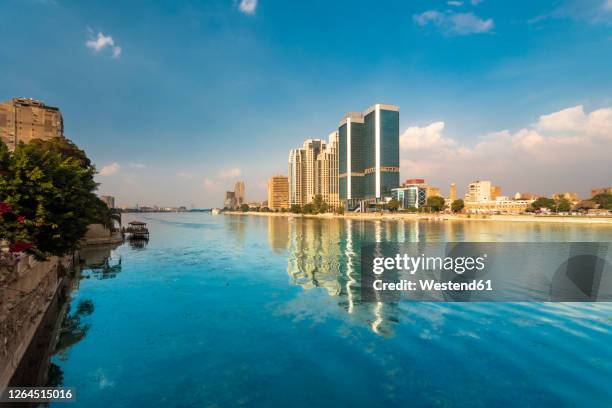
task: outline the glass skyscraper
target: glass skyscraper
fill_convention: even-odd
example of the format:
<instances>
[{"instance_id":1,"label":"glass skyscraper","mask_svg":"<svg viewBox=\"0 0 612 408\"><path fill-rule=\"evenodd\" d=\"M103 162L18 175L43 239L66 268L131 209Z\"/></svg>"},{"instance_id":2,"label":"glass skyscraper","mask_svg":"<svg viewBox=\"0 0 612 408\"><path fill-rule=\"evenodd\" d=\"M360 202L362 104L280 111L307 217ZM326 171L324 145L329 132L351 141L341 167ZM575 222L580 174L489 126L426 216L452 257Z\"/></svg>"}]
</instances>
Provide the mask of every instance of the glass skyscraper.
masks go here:
<instances>
[{"instance_id":1,"label":"glass skyscraper","mask_svg":"<svg viewBox=\"0 0 612 408\"><path fill-rule=\"evenodd\" d=\"M339 124L339 183L340 199L348 202L349 207L353 207L356 201L376 202L381 198L391 196L391 190L399 186L399 107L391 105L377 104L368 109L363 113L348 113Z\"/></svg>"}]
</instances>

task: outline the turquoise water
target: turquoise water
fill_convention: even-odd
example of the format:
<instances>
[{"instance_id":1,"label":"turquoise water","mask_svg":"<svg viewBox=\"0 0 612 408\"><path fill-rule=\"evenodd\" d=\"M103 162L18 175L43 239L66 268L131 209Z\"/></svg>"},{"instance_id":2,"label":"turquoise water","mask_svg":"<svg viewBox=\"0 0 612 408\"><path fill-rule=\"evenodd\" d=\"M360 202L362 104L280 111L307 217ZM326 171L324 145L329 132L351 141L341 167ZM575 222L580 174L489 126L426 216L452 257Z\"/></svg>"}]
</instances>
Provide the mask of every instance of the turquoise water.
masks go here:
<instances>
[{"instance_id":1,"label":"turquoise water","mask_svg":"<svg viewBox=\"0 0 612 408\"><path fill-rule=\"evenodd\" d=\"M143 249L125 244L114 250L106 266L85 270L73 297L58 353L52 357L55 381L77 389L77 406L97 407L274 406L280 407L345 406L612 406L612 304L514 303L358 303L358 253L361 241L612 241L612 227L519 223L465 222L389 222L299 219L246 216L215 216L199 213L142 215L136 218L147 221L152 238Z\"/></svg>"}]
</instances>

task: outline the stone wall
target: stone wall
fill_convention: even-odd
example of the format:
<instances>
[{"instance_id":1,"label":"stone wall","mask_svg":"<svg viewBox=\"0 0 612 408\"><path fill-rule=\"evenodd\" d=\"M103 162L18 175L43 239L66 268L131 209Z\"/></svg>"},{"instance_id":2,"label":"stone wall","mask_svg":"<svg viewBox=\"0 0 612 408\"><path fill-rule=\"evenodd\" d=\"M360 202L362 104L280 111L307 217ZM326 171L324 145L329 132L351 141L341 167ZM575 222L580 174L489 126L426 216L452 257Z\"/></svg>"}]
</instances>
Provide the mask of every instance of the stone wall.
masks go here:
<instances>
[{"instance_id":1,"label":"stone wall","mask_svg":"<svg viewBox=\"0 0 612 408\"><path fill-rule=\"evenodd\" d=\"M51 301L54 297L64 276L75 267L79 256L52 257L42 262L36 261L32 255L22 256L15 266L0 266L0 390L4 389L10 380L38 327Z\"/></svg>"},{"instance_id":2,"label":"stone wall","mask_svg":"<svg viewBox=\"0 0 612 408\"><path fill-rule=\"evenodd\" d=\"M101 224L90 224L84 238L82 239L81 243L83 246L92 245L101 245L117 243L121 242L124 239L120 231L116 231L112 232L103 225Z\"/></svg>"}]
</instances>

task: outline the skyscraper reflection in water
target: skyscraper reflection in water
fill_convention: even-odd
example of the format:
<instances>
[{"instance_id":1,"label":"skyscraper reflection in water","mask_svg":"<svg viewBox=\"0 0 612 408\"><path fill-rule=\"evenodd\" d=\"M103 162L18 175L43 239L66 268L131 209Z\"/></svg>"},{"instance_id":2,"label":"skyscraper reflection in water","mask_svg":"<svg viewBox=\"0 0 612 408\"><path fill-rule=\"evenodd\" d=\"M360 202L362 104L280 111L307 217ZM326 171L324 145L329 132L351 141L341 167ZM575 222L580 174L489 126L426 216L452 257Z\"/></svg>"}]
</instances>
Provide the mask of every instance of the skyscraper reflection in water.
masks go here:
<instances>
[{"instance_id":1,"label":"skyscraper reflection in water","mask_svg":"<svg viewBox=\"0 0 612 408\"><path fill-rule=\"evenodd\" d=\"M373 332L385 336L393 336L393 327L398 318L398 305L393 303L373 302L360 302L360 251L362 244L378 242L408 242L417 241L419 237L418 222L406 221L370 221L339 219L324 220L307 218L268 217L268 241L271 249L278 253L283 247L287 250L288 263L287 270L292 283L307 289L324 288L328 295L337 299L337 303L350 317L371 328Z\"/></svg>"}]
</instances>

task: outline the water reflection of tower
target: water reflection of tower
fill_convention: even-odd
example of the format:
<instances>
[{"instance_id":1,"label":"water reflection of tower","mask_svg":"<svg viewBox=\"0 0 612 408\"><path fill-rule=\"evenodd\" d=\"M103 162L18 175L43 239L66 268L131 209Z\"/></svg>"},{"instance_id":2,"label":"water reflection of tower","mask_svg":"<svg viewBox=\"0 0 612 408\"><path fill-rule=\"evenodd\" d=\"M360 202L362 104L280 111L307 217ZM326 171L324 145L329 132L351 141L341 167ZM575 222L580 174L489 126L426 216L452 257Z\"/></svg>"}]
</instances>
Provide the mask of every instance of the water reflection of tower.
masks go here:
<instances>
[{"instance_id":1,"label":"water reflection of tower","mask_svg":"<svg viewBox=\"0 0 612 408\"><path fill-rule=\"evenodd\" d=\"M325 288L331 296L339 295L340 289L339 277L341 273L339 268L342 256L339 244L340 236L340 220L329 220L329 222L322 222L310 219L292 219L289 223L289 243L288 272L294 283L306 288L319 287Z\"/></svg>"},{"instance_id":2,"label":"water reflection of tower","mask_svg":"<svg viewBox=\"0 0 612 408\"><path fill-rule=\"evenodd\" d=\"M244 245L245 235L245 224L247 217L223 217L225 222L227 223L228 230L234 235L236 242L240 245Z\"/></svg>"},{"instance_id":3,"label":"water reflection of tower","mask_svg":"<svg viewBox=\"0 0 612 408\"><path fill-rule=\"evenodd\" d=\"M290 219L288 223L289 231L288 258L288 271L293 283L308 289L316 287L324 287L329 295L338 298L337 304L344 309L354 318L372 328L375 333L386 336L393 335L393 325L398 319L398 308L396 304L379 302L360 302L360 249L362 243L372 239L370 234L373 223L364 221L334 220ZM393 235L398 233L394 230L388 233L389 225L378 223L374 229L374 234L382 243L389 233Z\"/></svg>"},{"instance_id":4,"label":"water reflection of tower","mask_svg":"<svg viewBox=\"0 0 612 408\"><path fill-rule=\"evenodd\" d=\"M287 217L282 217L271 216L267 217L268 221L268 243L271 249L276 252L281 253L288 249L287 248L289 240L289 221Z\"/></svg>"}]
</instances>

